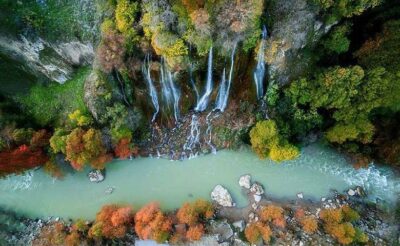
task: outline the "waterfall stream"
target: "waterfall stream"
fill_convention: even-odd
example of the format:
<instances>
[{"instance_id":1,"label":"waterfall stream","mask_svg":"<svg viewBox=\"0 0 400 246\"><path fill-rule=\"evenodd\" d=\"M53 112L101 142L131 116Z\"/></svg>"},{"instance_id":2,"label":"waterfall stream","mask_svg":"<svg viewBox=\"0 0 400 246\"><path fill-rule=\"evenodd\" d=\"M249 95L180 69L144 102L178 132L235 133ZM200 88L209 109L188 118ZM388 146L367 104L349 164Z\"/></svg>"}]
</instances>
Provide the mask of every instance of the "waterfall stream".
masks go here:
<instances>
[{"instance_id":1,"label":"waterfall stream","mask_svg":"<svg viewBox=\"0 0 400 246\"><path fill-rule=\"evenodd\" d=\"M164 61L164 59L163 58L161 62L160 79L160 83L162 86L162 92L165 105L168 109L173 108L174 116L176 122L178 121L179 117L179 108L180 92L175 83L171 72L167 67Z\"/></svg>"},{"instance_id":2,"label":"waterfall stream","mask_svg":"<svg viewBox=\"0 0 400 246\"><path fill-rule=\"evenodd\" d=\"M232 83L234 66L234 58L236 50L236 43L232 51L231 58L231 62L229 75L228 80L226 86L226 77L225 70L224 68L220 86L216 104L215 110L217 109L221 111L223 113L226 108L228 103L230 88Z\"/></svg>"},{"instance_id":3,"label":"waterfall stream","mask_svg":"<svg viewBox=\"0 0 400 246\"><path fill-rule=\"evenodd\" d=\"M195 108L195 110L201 112L205 110L207 108L211 94L213 89L212 72L213 52L213 48L211 47L209 52L208 63L207 78L205 91L201 98L199 100Z\"/></svg>"},{"instance_id":4,"label":"waterfall stream","mask_svg":"<svg viewBox=\"0 0 400 246\"><path fill-rule=\"evenodd\" d=\"M146 55L146 57L143 63L142 70L144 77L148 85L149 91L150 96L154 107L156 111L155 112L152 117L152 122L154 122L156 117L159 112L160 108L159 104L158 99L157 93L151 77L150 70L150 55Z\"/></svg>"},{"instance_id":5,"label":"waterfall stream","mask_svg":"<svg viewBox=\"0 0 400 246\"><path fill-rule=\"evenodd\" d=\"M257 96L258 100L262 98L264 93L263 83L265 75L265 50L267 34L267 30L265 26L263 27L261 44L259 48L257 57L258 63L257 61L257 66L253 74L256 88Z\"/></svg>"}]
</instances>

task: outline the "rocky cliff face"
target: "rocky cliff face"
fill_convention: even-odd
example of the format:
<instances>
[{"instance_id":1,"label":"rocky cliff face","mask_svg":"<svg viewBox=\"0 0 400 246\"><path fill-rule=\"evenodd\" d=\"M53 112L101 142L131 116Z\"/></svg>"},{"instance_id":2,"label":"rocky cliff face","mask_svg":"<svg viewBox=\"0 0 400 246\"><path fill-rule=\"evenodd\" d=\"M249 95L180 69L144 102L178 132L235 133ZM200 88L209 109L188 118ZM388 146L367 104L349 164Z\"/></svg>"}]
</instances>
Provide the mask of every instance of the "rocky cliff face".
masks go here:
<instances>
[{"instance_id":1,"label":"rocky cliff face","mask_svg":"<svg viewBox=\"0 0 400 246\"><path fill-rule=\"evenodd\" d=\"M270 78L280 84L287 84L293 78L297 77L306 69L310 62L309 58L303 52L306 47L311 47L326 33L330 30L331 25L326 25L318 19L318 13L319 9L313 6L306 0L280 0L270 6L268 16L273 19L273 24L270 28L270 37L268 41L268 47L266 50L266 56Z\"/></svg>"},{"instance_id":2,"label":"rocky cliff face","mask_svg":"<svg viewBox=\"0 0 400 246\"><path fill-rule=\"evenodd\" d=\"M1 53L13 60L23 63L30 73L41 79L46 79L57 82L61 84L70 79L75 67L77 67L91 64L94 58L94 48L92 43L88 42L71 41L69 42L50 42L38 37L28 37L21 35L17 37L9 35L0 35L0 53Z\"/></svg>"}]
</instances>

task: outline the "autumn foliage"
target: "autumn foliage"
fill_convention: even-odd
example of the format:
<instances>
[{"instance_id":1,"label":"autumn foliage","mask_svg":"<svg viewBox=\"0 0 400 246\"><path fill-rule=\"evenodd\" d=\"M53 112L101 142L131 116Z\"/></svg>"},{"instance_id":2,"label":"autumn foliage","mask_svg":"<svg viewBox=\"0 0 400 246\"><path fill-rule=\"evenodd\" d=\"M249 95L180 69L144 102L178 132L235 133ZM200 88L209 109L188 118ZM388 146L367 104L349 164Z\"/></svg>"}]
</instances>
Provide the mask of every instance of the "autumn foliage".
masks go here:
<instances>
[{"instance_id":1,"label":"autumn foliage","mask_svg":"<svg viewBox=\"0 0 400 246\"><path fill-rule=\"evenodd\" d=\"M272 234L272 232L271 228L267 225L261 222L254 222L256 223L251 223L246 227L245 232L245 236L248 241L253 244L257 243L262 239L266 245L269 242Z\"/></svg>"},{"instance_id":2,"label":"autumn foliage","mask_svg":"<svg viewBox=\"0 0 400 246\"><path fill-rule=\"evenodd\" d=\"M142 208L136 213L135 218L135 230L138 236L142 239L151 239L156 241L160 243L165 242L169 238L172 227L172 223L170 219L160 210L158 203L150 203Z\"/></svg>"},{"instance_id":3,"label":"autumn foliage","mask_svg":"<svg viewBox=\"0 0 400 246\"><path fill-rule=\"evenodd\" d=\"M260 219L261 221L266 222L272 222L273 224L274 225L281 228L285 228L286 224L286 220L285 222L283 211L284 212L283 208L273 205L269 205L267 206L262 208L259 213Z\"/></svg>"},{"instance_id":4,"label":"autumn foliage","mask_svg":"<svg viewBox=\"0 0 400 246\"><path fill-rule=\"evenodd\" d=\"M124 138L120 140L119 141L115 147L114 151L116 156L121 159L126 159L132 155L132 153L131 142L129 138Z\"/></svg>"},{"instance_id":5,"label":"autumn foliage","mask_svg":"<svg viewBox=\"0 0 400 246\"><path fill-rule=\"evenodd\" d=\"M342 207L334 209L325 209L320 212L320 217L324 223L324 227L325 231L338 241L340 244L347 245L356 242L362 242L364 243L368 241L368 237L351 223L359 219L359 214L355 211L346 205Z\"/></svg>"},{"instance_id":6,"label":"autumn foliage","mask_svg":"<svg viewBox=\"0 0 400 246\"><path fill-rule=\"evenodd\" d=\"M133 221L132 210L130 207L120 207L116 205L105 205L96 216L96 220L92 227L90 228L89 233L89 237L94 238L100 238L102 237L110 239L117 238L123 238L126 234Z\"/></svg>"},{"instance_id":7,"label":"autumn foliage","mask_svg":"<svg viewBox=\"0 0 400 246\"><path fill-rule=\"evenodd\" d=\"M214 213L214 211L213 207L211 203L203 200L198 200L192 203L184 203L180 209L178 210L177 217L180 223L186 224L190 226L198 224L200 221L204 221L213 217Z\"/></svg>"},{"instance_id":8,"label":"autumn foliage","mask_svg":"<svg viewBox=\"0 0 400 246\"><path fill-rule=\"evenodd\" d=\"M48 161L48 157L45 154L41 149L33 150L26 145L23 145L11 151L0 152L0 176L9 174L14 173L19 173L25 170L33 168L44 164Z\"/></svg>"}]
</instances>

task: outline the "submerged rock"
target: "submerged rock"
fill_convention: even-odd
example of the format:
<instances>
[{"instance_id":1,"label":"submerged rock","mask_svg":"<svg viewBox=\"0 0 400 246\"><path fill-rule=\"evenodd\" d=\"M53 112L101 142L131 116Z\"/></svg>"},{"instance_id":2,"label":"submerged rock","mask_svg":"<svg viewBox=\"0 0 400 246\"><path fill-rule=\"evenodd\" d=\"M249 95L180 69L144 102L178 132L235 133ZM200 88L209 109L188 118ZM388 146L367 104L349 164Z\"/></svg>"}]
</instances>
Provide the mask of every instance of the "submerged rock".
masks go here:
<instances>
[{"instance_id":1,"label":"submerged rock","mask_svg":"<svg viewBox=\"0 0 400 246\"><path fill-rule=\"evenodd\" d=\"M249 175L244 175L240 177L239 182L240 187L247 188L245 189L250 189L251 185L251 176Z\"/></svg>"},{"instance_id":2,"label":"submerged rock","mask_svg":"<svg viewBox=\"0 0 400 246\"><path fill-rule=\"evenodd\" d=\"M104 173L100 170L93 170L89 172L88 175L87 175L91 183L92 182L98 183L104 181L105 177Z\"/></svg>"},{"instance_id":3,"label":"submerged rock","mask_svg":"<svg viewBox=\"0 0 400 246\"><path fill-rule=\"evenodd\" d=\"M217 203L218 204L224 207L230 207L234 206L233 200L230 194L227 189L220 185L217 185L213 190L211 193L211 199Z\"/></svg>"}]
</instances>

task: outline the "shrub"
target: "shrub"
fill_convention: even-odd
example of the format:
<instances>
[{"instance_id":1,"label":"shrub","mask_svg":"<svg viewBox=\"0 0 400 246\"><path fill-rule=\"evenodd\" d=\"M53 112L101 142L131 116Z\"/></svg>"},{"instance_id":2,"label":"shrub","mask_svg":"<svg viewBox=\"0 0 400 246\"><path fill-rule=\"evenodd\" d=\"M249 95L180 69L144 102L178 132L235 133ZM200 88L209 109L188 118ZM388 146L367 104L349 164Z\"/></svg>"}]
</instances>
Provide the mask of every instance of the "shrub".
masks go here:
<instances>
[{"instance_id":1,"label":"shrub","mask_svg":"<svg viewBox=\"0 0 400 246\"><path fill-rule=\"evenodd\" d=\"M186 234L186 238L192 241L196 241L200 240L204 233L205 232L204 227L203 225L199 224L191 226L190 226Z\"/></svg>"},{"instance_id":2,"label":"shrub","mask_svg":"<svg viewBox=\"0 0 400 246\"><path fill-rule=\"evenodd\" d=\"M300 224L301 224L304 231L309 234L312 234L316 232L318 228L318 223L316 219L312 217L306 217L300 220Z\"/></svg>"},{"instance_id":3,"label":"shrub","mask_svg":"<svg viewBox=\"0 0 400 246\"><path fill-rule=\"evenodd\" d=\"M348 51L350 45L350 41L347 37L348 34L350 30L350 26L348 25L339 25L341 26L334 27L329 33L327 38L322 41L322 45L329 55L330 54L334 53L339 54L344 53Z\"/></svg>"},{"instance_id":4,"label":"shrub","mask_svg":"<svg viewBox=\"0 0 400 246\"><path fill-rule=\"evenodd\" d=\"M124 56L126 51L125 46L125 39L122 35L115 32L108 32L103 35L102 40L98 48L97 53L98 59L104 72L109 73L116 69L121 69L124 65Z\"/></svg>"},{"instance_id":5,"label":"shrub","mask_svg":"<svg viewBox=\"0 0 400 246\"><path fill-rule=\"evenodd\" d=\"M73 112L69 114L69 118L73 125L74 126L87 126L91 124L92 124L93 120L91 116L82 112L78 109Z\"/></svg>"},{"instance_id":6,"label":"shrub","mask_svg":"<svg viewBox=\"0 0 400 246\"><path fill-rule=\"evenodd\" d=\"M115 11L115 16L117 29L122 33L126 33L131 29L133 29L133 25L135 20L136 14L137 14L139 10L139 6L137 2L128 0L117 0L117 5Z\"/></svg>"},{"instance_id":7,"label":"shrub","mask_svg":"<svg viewBox=\"0 0 400 246\"><path fill-rule=\"evenodd\" d=\"M337 224L342 222L343 218L343 214L341 210L342 209L325 209L320 212L320 218L327 224Z\"/></svg>"},{"instance_id":8,"label":"shrub","mask_svg":"<svg viewBox=\"0 0 400 246\"><path fill-rule=\"evenodd\" d=\"M258 243L261 239L267 244L270 240L270 238L272 234L272 232L269 226L264 224L260 222L257 222L253 223L249 223L245 229L245 236L248 241L252 244L254 244Z\"/></svg>"}]
</instances>

